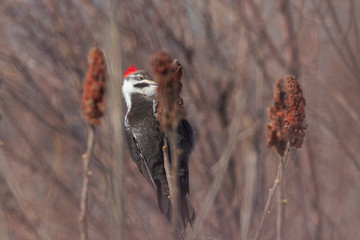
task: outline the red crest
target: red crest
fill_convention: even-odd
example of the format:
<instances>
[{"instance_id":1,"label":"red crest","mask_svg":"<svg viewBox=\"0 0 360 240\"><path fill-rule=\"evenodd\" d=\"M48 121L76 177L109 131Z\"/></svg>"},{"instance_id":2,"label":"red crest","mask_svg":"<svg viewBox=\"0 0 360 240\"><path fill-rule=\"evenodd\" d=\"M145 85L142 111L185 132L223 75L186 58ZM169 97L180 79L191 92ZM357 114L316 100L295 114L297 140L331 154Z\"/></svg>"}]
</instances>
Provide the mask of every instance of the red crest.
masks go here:
<instances>
[{"instance_id":1,"label":"red crest","mask_svg":"<svg viewBox=\"0 0 360 240\"><path fill-rule=\"evenodd\" d=\"M139 69L137 69L134 65L130 65L132 66L129 66L126 70L123 75L123 79L124 78L130 74L134 72L139 71Z\"/></svg>"}]
</instances>

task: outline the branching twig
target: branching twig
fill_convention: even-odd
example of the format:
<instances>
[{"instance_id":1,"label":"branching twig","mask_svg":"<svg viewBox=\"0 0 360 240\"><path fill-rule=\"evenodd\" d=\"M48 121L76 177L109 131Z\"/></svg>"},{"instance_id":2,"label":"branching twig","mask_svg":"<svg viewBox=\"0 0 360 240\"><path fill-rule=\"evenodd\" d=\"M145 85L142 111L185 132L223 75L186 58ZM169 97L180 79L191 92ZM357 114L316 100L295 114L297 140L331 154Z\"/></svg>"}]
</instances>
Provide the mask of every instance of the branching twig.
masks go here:
<instances>
[{"instance_id":1,"label":"branching twig","mask_svg":"<svg viewBox=\"0 0 360 240\"><path fill-rule=\"evenodd\" d=\"M282 177L284 173L288 157L289 146L288 145L286 150L285 148L285 154L280 159L280 164L282 165L279 165L277 174L274 181L273 186L269 189L269 193L265 206L262 218L261 219L260 223L255 235L254 240L255 240L259 239L263 231L263 229L266 217L268 215L271 213L271 204L276 192L278 187L281 183Z\"/></svg>"},{"instance_id":2,"label":"branching twig","mask_svg":"<svg viewBox=\"0 0 360 240\"><path fill-rule=\"evenodd\" d=\"M253 129L249 129L249 131L245 131L239 135L240 127L241 116L243 109L241 98L241 92L239 91L236 97L238 105L235 107L236 111L232 121L229 128L229 137L225 147L217 164L216 176L206 196L201 208L200 212L197 217L194 227L194 230L190 237L192 240L197 238L203 226L205 220L211 209L213 205L224 178L227 172L231 156L239 138L247 137L249 133L251 133Z\"/></svg>"},{"instance_id":3,"label":"branching twig","mask_svg":"<svg viewBox=\"0 0 360 240\"><path fill-rule=\"evenodd\" d=\"M356 65L356 61L354 61L354 58L351 53L351 48L348 44L346 34L342 33L341 28L338 23L337 17L335 12L333 9L333 7L329 1L326 1L327 4L333 21L335 22L335 27L337 28L338 32L342 37L343 42L342 43L338 43L335 38L333 33L332 33L331 29L326 22L326 20L325 16L320 10L320 6L317 6L314 0L311 2L314 6L318 15L324 30L329 40L335 51L342 60L344 64L353 75L353 76L357 77L359 73L359 71ZM346 55L342 48L343 45L345 45L348 54L349 53L351 54ZM348 55L350 58L352 59L348 59Z\"/></svg>"},{"instance_id":4,"label":"branching twig","mask_svg":"<svg viewBox=\"0 0 360 240\"><path fill-rule=\"evenodd\" d=\"M298 50L298 45L295 32L293 16L290 7L290 2L286 0L279 0L279 6L281 13L282 17L283 29L284 37L285 35L286 47L285 52L287 56L285 57L287 62L290 73L294 75L298 76L300 69L300 64Z\"/></svg>"},{"instance_id":5,"label":"branching twig","mask_svg":"<svg viewBox=\"0 0 360 240\"><path fill-rule=\"evenodd\" d=\"M87 240L88 238L87 217L87 207L88 197L89 179L92 173L89 169L89 165L91 156L93 150L94 142L95 130L94 126L90 125L89 129L89 133L87 143L87 148L86 153L82 155L83 163L83 183L81 195L80 210L79 220L80 224L80 239L83 240Z\"/></svg>"},{"instance_id":6,"label":"branching twig","mask_svg":"<svg viewBox=\"0 0 360 240\"><path fill-rule=\"evenodd\" d=\"M287 66L287 64L285 60L281 54L279 53L279 49L278 49L273 41L273 40L268 33L265 22L255 1L249 0L245 2L249 5L249 6L253 16L255 20L255 23L258 29L260 35L263 40L267 45L270 51L274 57L274 59L281 67Z\"/></svg>"}]
</instances>

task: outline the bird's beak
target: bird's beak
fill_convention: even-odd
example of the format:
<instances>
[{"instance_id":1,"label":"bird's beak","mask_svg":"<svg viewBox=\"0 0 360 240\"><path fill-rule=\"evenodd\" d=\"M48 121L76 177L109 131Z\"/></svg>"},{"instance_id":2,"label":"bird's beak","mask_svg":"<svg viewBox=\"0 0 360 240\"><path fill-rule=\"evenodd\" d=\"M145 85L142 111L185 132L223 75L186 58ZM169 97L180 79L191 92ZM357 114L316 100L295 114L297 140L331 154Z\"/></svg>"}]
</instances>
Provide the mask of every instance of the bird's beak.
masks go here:
<instances>
[{"instance_id":1,"label":"bird's beak","mask_svg":"<svg viewBox=\"0 0 360 240\"><path fill-rule=\"evenodd\" d=\"M152 86L157 86L157 83L153 80L144 80L141 82L146 83Z\"/></svg>"}]
</instances>

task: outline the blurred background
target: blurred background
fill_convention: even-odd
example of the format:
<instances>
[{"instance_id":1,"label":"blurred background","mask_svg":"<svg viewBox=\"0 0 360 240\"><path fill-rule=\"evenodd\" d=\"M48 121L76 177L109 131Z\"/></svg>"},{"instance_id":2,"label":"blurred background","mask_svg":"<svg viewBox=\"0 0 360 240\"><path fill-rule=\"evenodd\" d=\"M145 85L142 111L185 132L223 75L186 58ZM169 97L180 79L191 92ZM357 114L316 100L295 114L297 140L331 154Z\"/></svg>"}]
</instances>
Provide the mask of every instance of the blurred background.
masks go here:
<instances>
[{"instance_id":1,"label":"blurred background","mask_svg":"<svg viewBox=\"0 0 360 240\"><path fill-rule=\"evenodd\" d=\"M87 126L81 111L81 86L87 67L87 52L94 45L104 49L107 58L113 53L119 53L116 71L120 73L130 64L151 72L150 59L155 51L164 50L171 56L178 59L184 68L183 95L187 117L195 130L196 146L191 156L190 169L190 186L191 198L197 214L201 213L204 202L210 203L198 239L253 239L263 213L268 193L276 175L278 159L277 153L266 146L265 126L268 121L268 107L272 102L273 87L278 79L289 74L297 76L302 86L306 103L306 121L308 125L303 148L290 151L285 178L286 214L284 239L331 239L360 239L360 233L360 127L360 2L356 0L276 0L176 1L154 0L0 0L0 239L80 239L78 220L82 182L82 155L86 150ZM125 151L123 155L116 157L109 116L107 113L97 129L94 154L90 164L92 172L89 189L89 239L120 239L115 232L121 228L123 239L168 239L170 226L158 209L156 195ZM261 239L276 239L276 202L265 222ZM116 216L119 212L124 220L123 228L119 227ZM122 124L122 115L117 114L118 124ZM119 194L123 204L116 204ZM120 97L121 89L115 89Z\"/></svg>"}]
</instances>

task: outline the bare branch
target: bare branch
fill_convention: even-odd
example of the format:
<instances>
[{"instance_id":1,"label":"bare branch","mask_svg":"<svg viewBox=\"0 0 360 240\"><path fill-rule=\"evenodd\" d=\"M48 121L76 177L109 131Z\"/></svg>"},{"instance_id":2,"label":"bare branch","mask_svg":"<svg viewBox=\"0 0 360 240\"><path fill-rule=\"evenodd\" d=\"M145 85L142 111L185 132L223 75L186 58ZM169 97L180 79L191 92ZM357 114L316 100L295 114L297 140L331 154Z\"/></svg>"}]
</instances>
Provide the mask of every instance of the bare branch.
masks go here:
<instances>
[{"instance_id":1,"label":"bare branch","mask_svg":"<svg viewBox=\"0 0 360 240\"><path fill-rule=\"evenodd\" d=\"M278 181L279 187L277 191L277 240L281 240L284 239L284 235L285 217L285 205L287 201L284 197L284 183L285 171L285 167L287 160L287 155L285 159L282 155L279 160L278 171L278 178L274 181ZM289 142L287 145L287 149L285 151L289 152L289 144L290 146Z\"/></svg>"},{"instance_id":2,"label":"bare branch","mask_svg":"<svg viewBox=\"0 0 360 240\"><path fill-rule=\"evenodd\" d=\"M92 153L95 140L95 129L93 126L89 126L89 130L87 144L87 148L86 153L82 154L83 164L83 184L81 193L80 210L79 220L80 224L80 239L83 240L88 240L88 231L87 214L89 181L90 177L92 174L91 169L90 171L89 165Z\"/></svg>"},{"instance_id":3,"label":"bare branch","mask_svg":"<svg viewBox=\"0 0 360 240\"><path fill-rule=\"evenodd\" d=\"M280 10L282 15L283 31L285 37L286 47L286 56L288 64L289 68L288 66L289 71L292 75L299 76L300 66L300 64L298 52L298 46L296 37L295 33L295 29L294 22L292 14L290 7L290 1L286 0L279 0Z\"/></svg>"},{"instance_id":4,"label":"bare branch","mask_svg":"<svg viewBox=\"0 0 360 240\"><path fill-rule=\"evenodd\" d=\"M261 236L264 230L264 225L266 218L271 212L271 205L276 192L281 192L277 189L278 187L280 182L281 182L283 174L284 174L285 168L287 162L289 149L289 145L287 143L287 149L285 149L285 153L282 157L281 155L280 158L279 162L280 162L282 166L279 165L278 168L277 174L274 181L272 186L269 190L269 194L266 202L262 217L253 240L256 240L261 239ZM278 226L277 232L282 229L281 228L283 223L281 223L283 220L283 216L281 215L278 220L278 224L281 226Z\"/></svg>"},{"instance_id":5,"label":"bare branch","mask_svg":"<svg viewBox=\"0 0 360 240\"><path fill-rule=\"evenodd\" d=\"M243 139L249 136L247 134L251 134L253 129L249 129L243 132L239 135L241 115L243 108L242 101L240 100L241 96L241 92L239 91L236 98L238 100L235 114L228 130L229 135L228 140L223 151L219 160L216 164L216 170L215 175L216 177L212 183L210 189L206 195L205 199L195 222L194 230L190 237L192 240L197 238L201 231L205 220L209 213L213 205L218 192L220 188L228 168L232 153L236 145L239 138Z\"/></svg>"},{"instance_id":6,"label":"bare branch","mask_svg":"<svg viewBox=\"0 0 360 240\"><path fill-rule=\"evenodd\" d=\"M280 54L278 49L269 35L263 18L256 4L253 0L247 0L247 3L250 7L258 28L259 28L260 34L262 38L265 42L268 45L269 49L278 63L278 64L283 67L288 65L287 64L283 57Z\"/></svg>"}]
</instances>

